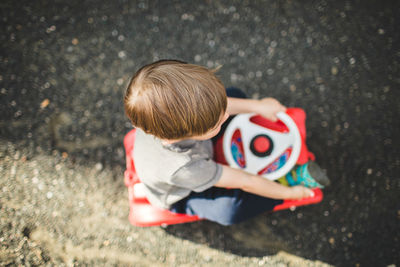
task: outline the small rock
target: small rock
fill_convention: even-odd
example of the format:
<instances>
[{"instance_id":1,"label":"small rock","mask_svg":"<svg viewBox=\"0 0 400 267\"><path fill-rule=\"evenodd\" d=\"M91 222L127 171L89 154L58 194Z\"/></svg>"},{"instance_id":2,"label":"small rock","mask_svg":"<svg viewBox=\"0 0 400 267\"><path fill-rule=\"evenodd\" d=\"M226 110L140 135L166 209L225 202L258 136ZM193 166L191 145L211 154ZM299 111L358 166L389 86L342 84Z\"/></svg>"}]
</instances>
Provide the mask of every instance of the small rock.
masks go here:
<instances>
[{"instance_id":1,"label":"small rock","mask_svg":"<svg viewBox=\"0 0 400 267\"><path fill-rule=\"evenodd\" d=\"M48 99L46 99L42 101L40 105L40 108L43 109L47 107L50 103L50 100Z\"/></svg>"},{"instance_id":2,"label":"small rock","mask_svg":"<svg viewBox=\"0 0 400 267\"><path fill-rule=\"evenodd\" d=\"M51 192L47 192L46 196L49 200L50 199L53 197L53 193Z\"/></svg>"},{"instance_id":3,"label":"small rock","mask_svg":"<svg viewBox=\"0 0 400 267\"><path fill-rule=\"evenodd\" d=\"M334 67L331 68L331 74L333 75L337 75L338 71L338 68L334 66Z\"/></svg>"},{"instance_id":4,"label":"small rock","mask_svg":"<svg viewBox=\"0 0 400 267\"><path fill-rule=\"evenodd\" d=\"M95 166L96 170L100 171L104 168L103 167L102 163L97 163Z\"/></svg>"}]
</instances>

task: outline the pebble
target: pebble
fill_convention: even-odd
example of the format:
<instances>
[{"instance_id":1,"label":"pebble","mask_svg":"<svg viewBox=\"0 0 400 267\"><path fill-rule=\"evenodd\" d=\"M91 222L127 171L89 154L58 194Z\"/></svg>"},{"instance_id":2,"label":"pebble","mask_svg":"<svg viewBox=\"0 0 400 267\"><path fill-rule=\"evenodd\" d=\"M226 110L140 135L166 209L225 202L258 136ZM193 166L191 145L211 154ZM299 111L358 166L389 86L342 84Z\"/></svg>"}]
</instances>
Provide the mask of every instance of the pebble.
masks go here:
<instances>
[{"instance_id":1,"label":"pebble","mask_svg":"<svg viewBox=\"0 0 400 267\"><path fill-rule=\"evenodd\" d=\"M56 26L54 25L50 26L48 29L47 27L46 33L50 33L55 31L56 30Z\"/></svg>"},{"instance_id":2,"label":"pebble","mask_svg":"<svg viewBox=\"0 0 400 267\"><path fill-rule=\"evenodd\" d=\"M16 174L16 170L17 170L15 165L14 164L11 168L10 174L13 178Z\"/></svg>"},{"instance_id":3,"label":"pebble","mask_svg":"<svg viewBox=\"0 0 400 267\"><path fill-rule=\"evenodd\" d=\"M232 73L230 76L230 78L231 82L235 82L239 79L238 78L237 74Z\"/></svg>"},{"instance_id":4,"label":"pebble","mask_svg":"<svg viewBox=\"0 0 400 267\"><path fill-rule=\"evenodd\" d=\"M125 59L126 57L126 52L125 51L121 51L118 53L118 57L122 59Z\"/></svg>"},{"instance_id":5,"label":"pebble","mask_svg":"<svg viewBox=\"0 0 400 267\"><path fill-rule=\"evenodd\" d=\"M101 163L96 163L95 168L97 171L101 171L103 168L103 164Z\"/></svg>"},{"instance_id":6,"label":"pebble","mask_svg":"<svg viewBox=\"0 0 400 267\"><path fill-rule=\"evenodd\" d=\"M47 192L46 196L49 200L50 199L53 197L53 193L51 192Z\"/></svg>"},{"instance_id":7,"label":"pebble","mask_svg":"<svg viewBox=\"0 0 400 267\"><path fill-rule=\"evenodd\" d=\"M118 86L119 85L123 85L124 81L122 78L119 78L117 81Z\"/></svg>"},{"instance_id":8,"label":"pebble","mask_svg":"<svg viewBox=\"0 0 400 267\"><path fill-rule=\"evenodd\" d=\"M336 67L332 67L331 70L331 74L333 75L337 75L338 71L338 68Z\"/></svg>"}]
</instances>

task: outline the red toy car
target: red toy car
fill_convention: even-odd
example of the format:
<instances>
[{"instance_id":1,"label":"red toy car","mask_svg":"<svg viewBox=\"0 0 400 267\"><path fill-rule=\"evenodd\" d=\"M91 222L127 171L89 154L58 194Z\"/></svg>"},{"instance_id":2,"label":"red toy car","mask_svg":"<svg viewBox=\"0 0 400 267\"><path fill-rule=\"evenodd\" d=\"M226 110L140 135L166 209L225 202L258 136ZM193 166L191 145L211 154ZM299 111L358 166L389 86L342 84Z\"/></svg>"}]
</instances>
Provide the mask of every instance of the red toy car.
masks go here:
<instances>
[{"instance_id":1,"label":"red toy car","mask_svg":"<svg viewBox=\"0 0 400 267\"><path fill-rule=\"evenodd\" d=\"M278 122L272 122L258 115L252 114L241 114L234 117L226 128L223 137L217 139L214 145L215 160L220 163L243 169L248 172L263 176L268 179L275 180L283 176L291 170L295 164L304 164L311 160L315 160L314 155L308 151L305 141L306 137L305 122L306 116L304 111L299 108L290 108L284 113L278 113ZM143 185L136 173L133 160L133 153L136 130L132 129L124 138L126 158L125 184L128 188L130 209L129 221L136 226L160 226L197 221L200 217L174 213L152 206L145 197L143 190ZM315 188L313 197L296 200L285 200L282 204L275 206L274 211L305 205L317 203L323 200L323 193L319 188Z\"/></svg>"}]
</instances>

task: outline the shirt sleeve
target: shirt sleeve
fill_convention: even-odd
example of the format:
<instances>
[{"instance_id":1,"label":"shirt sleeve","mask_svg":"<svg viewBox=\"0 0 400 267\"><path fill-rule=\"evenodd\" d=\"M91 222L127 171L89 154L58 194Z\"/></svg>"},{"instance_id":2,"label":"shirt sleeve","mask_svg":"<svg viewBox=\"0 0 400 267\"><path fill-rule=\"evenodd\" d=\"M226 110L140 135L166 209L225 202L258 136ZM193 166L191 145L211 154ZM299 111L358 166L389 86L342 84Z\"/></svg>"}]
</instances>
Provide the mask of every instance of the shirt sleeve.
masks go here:
<instances>
[{"instance_id":1,"label":"shirt sleeve","mask_svg":"<svg viewBox=\"0 0 400 267\"><path fill-rule=\"evenodd\" d=\"M213 186L221 178L222 172L222 166L210 159L199 159L197 160L191 161L177 170L171 177L171 183L177 186L184 188L189 189L196 192L201 192Z\"/></svg>"}]
</instances>

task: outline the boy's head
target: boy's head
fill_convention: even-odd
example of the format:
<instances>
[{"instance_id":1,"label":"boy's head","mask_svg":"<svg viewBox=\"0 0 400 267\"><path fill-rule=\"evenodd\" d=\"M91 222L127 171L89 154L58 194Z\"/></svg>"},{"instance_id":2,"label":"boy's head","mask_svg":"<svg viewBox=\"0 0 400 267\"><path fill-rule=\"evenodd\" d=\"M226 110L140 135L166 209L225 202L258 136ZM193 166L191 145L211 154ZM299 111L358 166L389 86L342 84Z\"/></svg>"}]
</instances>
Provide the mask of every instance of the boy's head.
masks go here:
<instances>
[{"instance_id":1,"label":"boy's head","mask_svg":"<svg viewBox=\"0 0 400 267\"><path fill-rule=\"evenodd\" d=\"M161 139L172 140L177 140L204 135L211 130L220 122L226 110L227 104L227 99L225 89L222 83L214 74L214 72L203 67L173 60L163 60L145 66L138 70L132 79L126 91L124 101L125 110L126 114L134 126L140 128L146 132L155 136Z\"/></svg>"}]
</instances>

